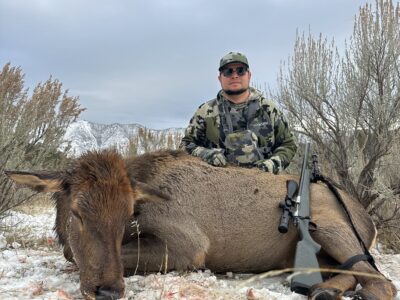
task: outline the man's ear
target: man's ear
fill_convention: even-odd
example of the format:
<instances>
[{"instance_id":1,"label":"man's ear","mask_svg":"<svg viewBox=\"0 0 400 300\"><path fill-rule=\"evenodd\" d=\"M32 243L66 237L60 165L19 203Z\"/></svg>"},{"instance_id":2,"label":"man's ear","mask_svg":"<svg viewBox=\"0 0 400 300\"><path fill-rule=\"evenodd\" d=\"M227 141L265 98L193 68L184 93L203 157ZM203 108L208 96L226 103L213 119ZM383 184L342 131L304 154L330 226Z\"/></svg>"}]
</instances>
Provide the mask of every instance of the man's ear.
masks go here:
<instances>
[{"instance_id":1,"label":"man's ear","mask_svg":"<svg viewBox=\"0 0 400 300\"><path fill-rule=\"evenodd\" d=\"M130 181L132 182L132 186L135 196L135 200L138 201L154 201L154 202L170 200L170 197L162 192L158 189L150 186L148 184L136 181Z\"/></svg>"},{"instance_id":2,"label":"man's ear","mask_svg":"<svg viewBox=\"0 0 400 300\"><path fill-rule=\"evenodd\" d=\"M62 187L62 172L58 171L54 172L44 171L33 172L15 171L7 171L6 169L5 174L11 179L18 185L29 188L35 191L40 192L54 192L61 191Z\"/></svg>"}]
</instances>

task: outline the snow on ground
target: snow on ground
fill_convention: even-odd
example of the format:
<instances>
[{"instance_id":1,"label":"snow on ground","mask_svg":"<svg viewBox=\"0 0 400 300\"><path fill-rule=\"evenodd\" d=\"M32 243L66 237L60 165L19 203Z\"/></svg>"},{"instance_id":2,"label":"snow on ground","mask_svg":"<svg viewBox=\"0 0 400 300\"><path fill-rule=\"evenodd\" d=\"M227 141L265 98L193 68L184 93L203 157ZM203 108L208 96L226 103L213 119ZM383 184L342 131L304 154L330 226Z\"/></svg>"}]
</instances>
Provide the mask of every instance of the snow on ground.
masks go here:
<instances>
[{"instance_id":1,"label":"snow on ground","mask_svg":"<svg viewBox=\"0 0 400 300\"><path fill-rule=\"evenodd\" d=\"M52 208L38 214L32 215L19 212L12 212L11 215L0 221L0 299L82 299L79 287L79 279L78 272L75 266L65 260L59 247L54 241L55 237L52 228L54 223L55 215ZM306 297L292 293L284 276L263 279L240 286L250 275L227 274L226 276L216 275L207 270L203 271L185 273L151 274L147 276L133 276L125 278L126 288L126 294L125 299L151 300L156 299L190 299L194 300L213 299L245 299L249 300L262 299L304 300ZM384 255L374 251L380 270L391 279L400 291L400 255ZM400 300L400 295L395 299Z\"/></svg>"}]
</instances>

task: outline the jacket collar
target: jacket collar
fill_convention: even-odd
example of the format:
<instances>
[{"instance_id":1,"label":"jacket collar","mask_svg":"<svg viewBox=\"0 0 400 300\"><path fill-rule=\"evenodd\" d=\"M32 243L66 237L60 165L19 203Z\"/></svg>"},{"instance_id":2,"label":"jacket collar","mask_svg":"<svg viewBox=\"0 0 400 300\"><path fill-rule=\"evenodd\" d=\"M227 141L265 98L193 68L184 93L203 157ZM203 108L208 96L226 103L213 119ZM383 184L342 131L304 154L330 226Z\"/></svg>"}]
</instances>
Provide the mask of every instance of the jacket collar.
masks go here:
<instances>
[{"instance_id":1,"label":"jacket collar","mask_svg":"<svg viewBox=\"0 0 400 300\"><path fill-rule=\"evenodd\" d=\"M250 93L249 97L247 102L255 100L258 100L263 97L263 93L257 89L253 88L254 87L249 87ZM223 94L223 90L222 89L218 92L217 97L217 99L220 99L225 101L229 101L229 100L225 98Z\"/></svg>"}]
</instances>

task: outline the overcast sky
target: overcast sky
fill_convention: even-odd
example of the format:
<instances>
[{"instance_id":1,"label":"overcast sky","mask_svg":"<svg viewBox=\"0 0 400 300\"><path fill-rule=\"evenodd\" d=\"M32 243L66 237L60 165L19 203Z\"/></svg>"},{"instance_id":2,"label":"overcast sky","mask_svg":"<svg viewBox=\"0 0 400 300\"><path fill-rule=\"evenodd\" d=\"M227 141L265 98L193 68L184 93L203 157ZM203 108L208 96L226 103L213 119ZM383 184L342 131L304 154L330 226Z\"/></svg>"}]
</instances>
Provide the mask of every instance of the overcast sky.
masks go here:
<instances>
[{"instance_id":1,"label":"overcast sky","mask_svg":"<svg viewBox=\"0 0 400 300\"><path fill-rule=\"evenodd\" d=\"M219 59L229 51L240 51L247 55L255 84L275 86L280 63L292 54L296 30L308 32L310 27L313 34L324 33L329 39L334 38L340 46L352 33L354 18L360 6L374 1L366 0L247 0L240 1L196 0L0 0L0 66L8 62L15 66L20 66L25 74L26 86L32 89L38 82L47 80L50 75L60 80L71 95L80 97L80 104L87 109L81 115L81 119L102 123L138 123L150 128L161 129L172 127L186 127L196 108L202 103L215 97L220 87L217 79Z\"/></svg>"}]
</instances>

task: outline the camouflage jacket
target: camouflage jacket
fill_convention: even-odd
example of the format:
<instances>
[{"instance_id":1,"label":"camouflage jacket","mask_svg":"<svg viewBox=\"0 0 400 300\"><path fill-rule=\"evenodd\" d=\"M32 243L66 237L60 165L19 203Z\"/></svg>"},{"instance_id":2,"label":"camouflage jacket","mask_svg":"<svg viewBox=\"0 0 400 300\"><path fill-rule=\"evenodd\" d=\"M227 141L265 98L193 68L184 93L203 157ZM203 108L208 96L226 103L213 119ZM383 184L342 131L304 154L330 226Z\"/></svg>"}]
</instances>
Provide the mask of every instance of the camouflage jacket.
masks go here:
<instances>
[{"instance_id":1,"label":"camouflage jacket","mask_svg":"<svg viewBox=\"0 0 400 300\"><path fill-rule=\"evenodd\" d=\"M224 98L221 90L218 94L216 98L205 103L200 106L191 119L181 143L180 147L186 150L189 154L196 155L198 148L220 148L226 150L224 126L221 125L221 113L219 108L218 101L226 101L228 110L231 116L234 131L244 129L249 129L257 135L259 147L265 147L270 149L269 153L264 153L264 160L273 159L274 163L278 165L279 170L286 168L295 154L297 147L292 134L288 126L287 120L274 104L274 103L264 98L261 92L251 87L249 100L246 103L234 104ZM247 120L249 105L251 101L258 101L257 109L252 120Z\"/></svg>"}]
</instances>

